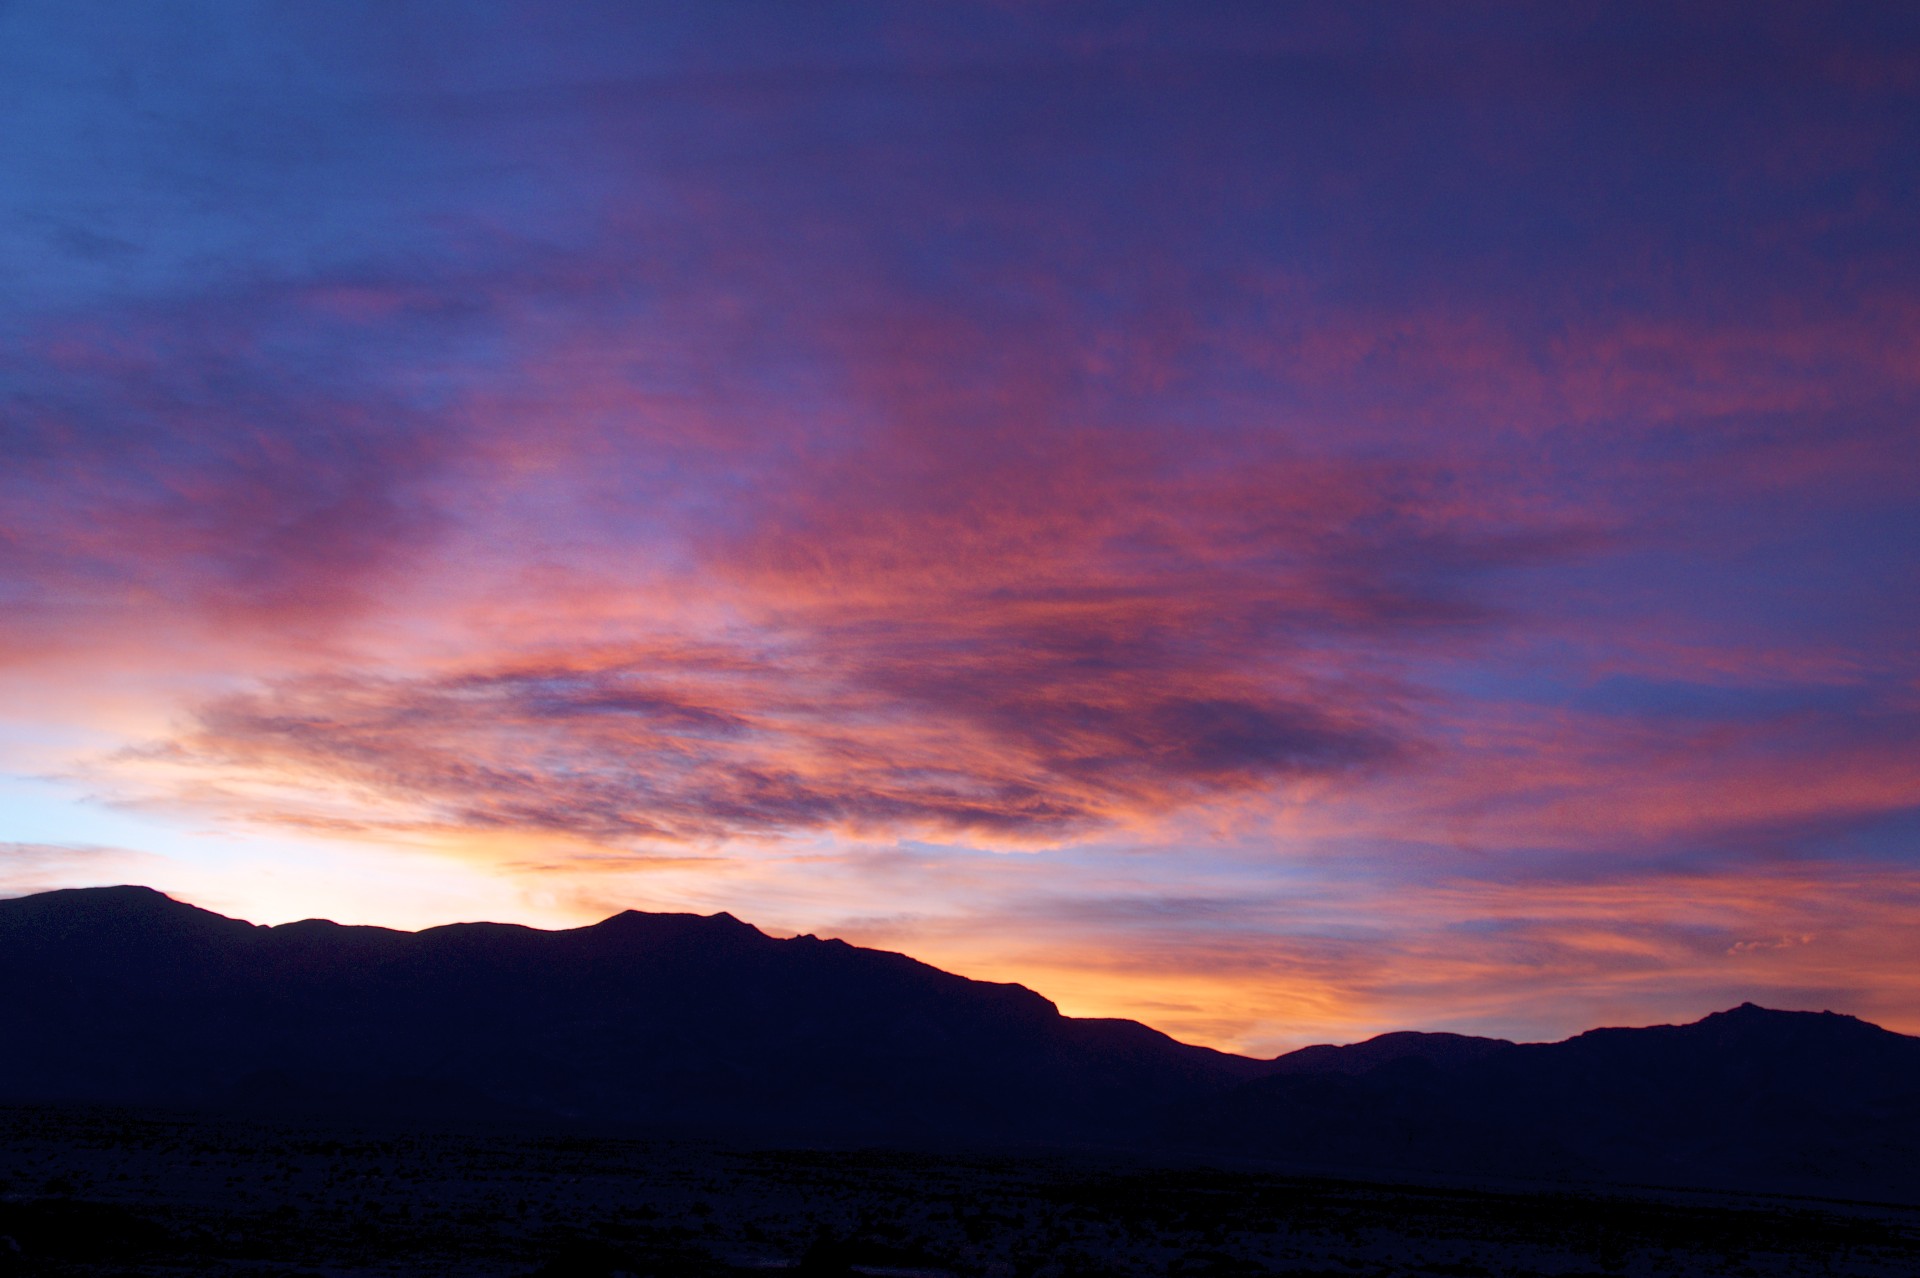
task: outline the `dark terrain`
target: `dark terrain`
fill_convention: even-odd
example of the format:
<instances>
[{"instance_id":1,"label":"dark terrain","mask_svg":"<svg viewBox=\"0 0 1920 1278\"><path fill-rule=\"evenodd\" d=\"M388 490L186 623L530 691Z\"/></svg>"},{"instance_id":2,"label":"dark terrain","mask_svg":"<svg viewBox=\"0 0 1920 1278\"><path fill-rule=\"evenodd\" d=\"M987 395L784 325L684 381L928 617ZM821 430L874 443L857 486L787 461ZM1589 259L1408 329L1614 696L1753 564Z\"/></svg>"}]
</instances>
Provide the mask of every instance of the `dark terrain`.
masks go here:
<instances>
[{"instance_id":1,"label":"dark terrain","mask_svg":"<svg viewBox=\"0 0 1920 1278\"><path fill-rule=\"evenodd\" d=\"M1261 1072L1263 1063L1183 1044L1131 1021L1069 1019L1027 988L968 980L898 955L810 937L776 940L731 917L624 913L593 926L556 933L497 923L462 924L409 933L314 920L264 928L179 903L146 888L58 891L0 902L0 1021L16 1030L0 1062L0 1097L410 1117L576 1119L688 1131L874 1139L1143 1139L1169 1102L1198 1098Z\"/></svg>"},{"instance_id":2,"label":"dark terrain","mask_svg":"<svg viewBox=\"0 0 1920 1278\"><path fill-rule=\"evenodd\" d=\"M1070 1019L1029 989L966 980L903 957L809 937L776 940L728 916L626 914L570 932L473 923L408 933L311 921L269 928L220 917L137 887L58 892L0 902L0 1099L7 1124L0 1184L0 1264L48 1272L527 1272L570 1255L583 1272L711 1272L798 1265L806 1272L985 1273L1920 1273L1909 1204L1920 1203L1920 1042L1845 1016L1740 1007L1689 1025L1593 1031L1554 1045L1410 1033L1257 1061L1185 1045L1134 1022ZM1700 1191L1805 1195L1807 1200L1706 1197Z\"/></svg>"},{"instance_id":3,"label":"dark terrain","mask_svg":"<svg viewBox=\"0 0 1920 1278\"><path fill-rule=\"evenodd\" d=\"M375 1275L522 1276L872 1274L911 1278L1073 1278L1096 1275L1281 1275L1293 1278L1457 1278L1850 1275L1903 1278L1920 1272L1920 1210L1726 1196L1369 1183L1080 1153L974 1154L741 1147L719 1143L246 1120L45 1106L0 1108L0 1272L16 1275Z\"/></svg>"},{"instance_id":4,"label":"dark terrain","mask_svg":"<svg viewBox=\"0 0 1920 1278\"><path fill-rule=\"evenodd\" d=\"M1840 1014L1775 1012L1748 1004L1685 1026L1594 1030L1557 1044L1517 1044L1447 1035L1392 1034L1347 1048L1311 1048L1279 1058L1266 1076L1178 1109L1177 1140L1191 1148L1358 1168L1425 1168L1472 1174L1840 1194L1920 1202L1920 1041Z\"/></svg>"}]
</instances>

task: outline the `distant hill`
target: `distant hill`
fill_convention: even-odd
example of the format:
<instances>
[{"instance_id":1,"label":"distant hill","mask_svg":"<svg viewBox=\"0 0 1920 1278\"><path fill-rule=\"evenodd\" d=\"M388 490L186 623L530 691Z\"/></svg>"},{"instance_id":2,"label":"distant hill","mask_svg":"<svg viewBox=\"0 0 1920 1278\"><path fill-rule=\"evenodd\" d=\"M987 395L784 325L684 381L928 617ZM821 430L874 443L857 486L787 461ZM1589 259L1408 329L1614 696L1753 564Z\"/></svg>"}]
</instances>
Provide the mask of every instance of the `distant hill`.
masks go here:
<instances>
[{"instance_id":1,"label":"distant hill","mask_svg":"<svg viewBox=\"0 0 1920 1278\"><path fill-rule=\"evenodd\" d=\"M1749 1003L1687 1025L1593 1030L1561 1043L1525 1044L1438 1034L1393 1034L1349 1047L1315 1047L1281 1057L1267 1075L1184 1107L1169 1132L1177 1143L1200 1149L1374 1171L1388 1168L1527 1178L1549 1177L1920 1199L1920 1042L1845 1015L1767 1010Z\"/></svg>"},{"instance_id":2,"label":"distant hill","mask_svg":"<svg viewBox=\"0 0 1920 1278\"><path fill-rule=\"evenodd\" d=\"M1524 1044L1447 1034L1400 1033L1258 1061L1179 1043L1134 1021L1069 1019L1032 990L960 978L903 956L810 937L775 939L729 916L624 913L589 927L554 932L480 922L410 933L313 921L264 928L185 905L146 888L68 890L0 901L0 1101L58 1100L440 1119L551 1118L772 1138L1077 1142L1167 1148L1372 1174L1401 1171L1755 1188L1920 1200L1920 1042L1845 1016L1739 1007L1684 1026L1595 1030L1558 1044Z\"/></svg>"}]
</instances>

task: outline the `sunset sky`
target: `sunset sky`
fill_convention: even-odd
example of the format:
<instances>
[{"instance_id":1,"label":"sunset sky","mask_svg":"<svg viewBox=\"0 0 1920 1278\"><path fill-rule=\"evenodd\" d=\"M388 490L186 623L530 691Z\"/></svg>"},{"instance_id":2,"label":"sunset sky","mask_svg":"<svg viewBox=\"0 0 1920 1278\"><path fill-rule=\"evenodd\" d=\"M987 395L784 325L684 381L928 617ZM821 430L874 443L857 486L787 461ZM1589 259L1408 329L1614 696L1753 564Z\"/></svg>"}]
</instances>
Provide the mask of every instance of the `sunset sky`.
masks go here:
<instances>
[{"instance_id":1,"label":"sunset sky","mask_svg":"<svg viewBox=\"0 0 1920 1278\"><path fill-rule=\"evenodd\" d=\"M1920 1029L1920 15L1914 4L951 3L13 2L0 7L0 894L133 881L260 923L316 916L411 927L480 917L570 927L622 909L729 911L776 934L829 934L1042 991L1072 1014L1133 1016L1189 1040L1258 1053L1412 1027L1555 1038L1595 1025L1687 1020L1746 999Z\"/></svg>"}]
</instances>

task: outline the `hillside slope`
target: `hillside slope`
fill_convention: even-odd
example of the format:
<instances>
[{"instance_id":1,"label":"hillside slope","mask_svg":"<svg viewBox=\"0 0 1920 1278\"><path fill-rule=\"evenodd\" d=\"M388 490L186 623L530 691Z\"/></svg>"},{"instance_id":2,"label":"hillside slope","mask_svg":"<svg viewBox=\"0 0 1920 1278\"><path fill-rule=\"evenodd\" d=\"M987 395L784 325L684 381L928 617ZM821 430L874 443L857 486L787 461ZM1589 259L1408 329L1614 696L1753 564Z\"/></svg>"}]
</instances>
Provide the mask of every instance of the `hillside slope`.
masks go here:
<instances>
[{"instance_id":1,"label":"hillside slope","mask_svg":"<svg viewBox=\"0 0 1920 1278\"><path fill-rule=\"evenodd\" d=\"M410 933L313 921L262 928L182 904L146 888L66 890L0 902L0 1020L12 1028L0 1061L0 1097L442 1114L522 1114L748 1131L869 1137L1097 1138L1130 1133L1171 1100L1203 1094L1258 1071L1258 1063L1185 1044L1130 1021L1071 1020L1030 989L964 979L896 954L807 937L777 940L729 916L624 913L587 928L550 932L503 924L463 924Z\"/></svg>"},{"instance_id":2,"label":"hillside slope","mask_svg":"<svg viewBox=\"0 0 1920 1278\"><path fill-rule=\"evenodd\" d=\"M0 900L0 1102L57 1100L446 1119L553 1118L747 1136L873 1141L1087 1142L1240 1157L1369 1175L1405 1171L1767 1189L1920 1200L1920 1041L1833 1013L1774 1012L1748 1004L1689 1025L1595 1030L1560 1043L1526 1044L1448 1034L1400 1033L1258 1061L1191 1046L1132 1021L1070 1019L1028 988L968 980L903 956L809 936L777 940L727 915L625 914L563 932L479 922L410 933L313 921L263 928L183 904L148 889L122 886Z\"/></svg>"},{"instance_id":3,"label":"hillside slope","mask_svg":"<svg viewBox=\"0 0 1920 1278\"><path fill-rule=\"evenodd\" d=\"M1920 1199L1920 1041L1838 1014L1776 1011L1747 1004L1688 1025L1594 1030L1560 1043L1520 1044L1447 1035L1391 1035L1346 1048L1314 1047L1279 1059L1269 1074L1188 1106L1170 1129L1170 1138L1189 1147L1335 1166L1767 1189Z\"/></svg>"}]
</instances>

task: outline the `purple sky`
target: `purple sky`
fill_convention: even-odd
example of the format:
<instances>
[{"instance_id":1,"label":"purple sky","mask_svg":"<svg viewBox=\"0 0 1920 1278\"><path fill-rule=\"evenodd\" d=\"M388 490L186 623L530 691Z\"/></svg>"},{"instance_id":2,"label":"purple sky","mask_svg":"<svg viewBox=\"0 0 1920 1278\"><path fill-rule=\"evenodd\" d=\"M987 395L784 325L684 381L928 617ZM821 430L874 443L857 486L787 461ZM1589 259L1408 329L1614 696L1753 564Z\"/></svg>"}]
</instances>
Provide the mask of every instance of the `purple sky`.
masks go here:
<instances>
[{"instance_id":1,"label":"purple sky","mask_svg":"<svg viewBox=\"0 0 1920 1278\"><path fill-rule=\"evenodd\" d=\"M560 926L621 908L729 910L773 930L827 933L1041 989L1072 1013L1132 1015L1191 1039L1255 1051L1417 1026L1550 1038L1595 1024L1685 1019L1741 1001L1842 1010L1920 1032L1920 10L1899 4L1179 4L91 3L13 0L0 27L0 892L132 879L262 922L316 914L410 926L485 915Z\"/></svg>"}]
</instances>

